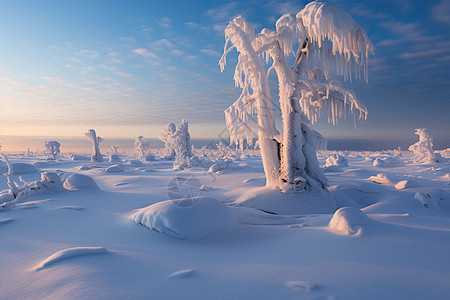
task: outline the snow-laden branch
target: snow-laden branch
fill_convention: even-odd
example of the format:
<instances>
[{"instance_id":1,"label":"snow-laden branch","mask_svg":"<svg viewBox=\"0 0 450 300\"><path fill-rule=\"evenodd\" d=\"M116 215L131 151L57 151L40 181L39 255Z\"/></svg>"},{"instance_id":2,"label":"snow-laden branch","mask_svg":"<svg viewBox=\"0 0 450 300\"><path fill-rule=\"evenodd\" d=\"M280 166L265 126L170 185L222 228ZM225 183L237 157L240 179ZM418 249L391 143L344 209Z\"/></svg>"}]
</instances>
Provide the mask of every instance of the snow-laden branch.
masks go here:
<instances>
[{"instance_id":1,"label":"snow-laden branch","mask_svg":"<svg viewBox=\"0 0 450 300\"><path fill-rule=\"evenodd\" d=\"M367 82L368 78L368 61L369 53L373 52L374 48L364 29L358 25L348 13L337 7L331 4L314 1L310 3L296 15L298 35L303 38L307 38L315 44L316 52L320 55L325 54L327 58L328 68L334 68L339 75L343 75L345 80L351 80L354 72L356 78L360 78L360 68L363 72L363 77Z\"/></svg>"}]
</instances>

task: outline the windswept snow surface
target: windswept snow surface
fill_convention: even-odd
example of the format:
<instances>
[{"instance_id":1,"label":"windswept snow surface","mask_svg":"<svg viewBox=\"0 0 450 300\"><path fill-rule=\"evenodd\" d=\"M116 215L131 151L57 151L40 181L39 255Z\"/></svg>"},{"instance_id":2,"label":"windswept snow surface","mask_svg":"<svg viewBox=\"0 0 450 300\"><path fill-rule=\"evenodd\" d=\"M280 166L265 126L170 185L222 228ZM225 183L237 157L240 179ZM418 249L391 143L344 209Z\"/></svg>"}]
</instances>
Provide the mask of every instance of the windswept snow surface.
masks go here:
<instances>
[{"instance_id":1,"label":"windswept snow surface","mask_svg":"<svg viewBox=\"0 0 450 300\"><path fill-rule=\"evenodd\" d=\"M0 299L351 299L448 299L450 292L450 182L450 161L427 164L413 164L409 152L401 153L402 166L373 166L372 159L395 156L394 152L344 152L319 151L319 162L322 167L331 154L345 155L349 166L326 174L338 212L318 214L272 214L253 208L240 206L237 200L247 193L259 194L269 200L281 202L288 211L291 195L283 201L281 193L264 194L261 190L265 183L261 158L250 154L232 160L240 167L224 169L217 173L208 173L209 166L174 171L170 162L157 155L156 161L124 164L126 172L106 173L106 169L115 163L76 161L64 156L51 163L43 157L9 156L11 163L37 164L40 172L12 176L17 183L20 175L26 182L39 180L42 172L64 173L64 179L76 174L92 177L99 189L80 189L32 194L19 205L0 212ZM181 239L149 229L130 220L130 216L139 210L143 213L153 206L152 210L160 213L160 225L170 229L172 224L181 223L192 208L194 218L187 221L193 232L206 230L208 234L191 239ZM217 199L205 206L176 205L168 195L168 186L172 196L178 191L180 198L189 199L190 195ZM223 208L234 216L234 221L218 230L213 230L221 214L207 209L210 204ZM368 179L383 172L392 184L377 184ZM186 176L186 172L197 179L188 184L182 182L176 187L174 178ZM92 254L97 251L88 249L108 249L109 254L73 256L77 254ZM0 192L9 188L3 175L0 179ZM132 157L123 156L124 161L133 161ZM202 185L213 188L206 191L201 190ZM58 262L54 259L72 256ZM38 271L34 269L47 265Z\"/></svg>"}]
</instances>

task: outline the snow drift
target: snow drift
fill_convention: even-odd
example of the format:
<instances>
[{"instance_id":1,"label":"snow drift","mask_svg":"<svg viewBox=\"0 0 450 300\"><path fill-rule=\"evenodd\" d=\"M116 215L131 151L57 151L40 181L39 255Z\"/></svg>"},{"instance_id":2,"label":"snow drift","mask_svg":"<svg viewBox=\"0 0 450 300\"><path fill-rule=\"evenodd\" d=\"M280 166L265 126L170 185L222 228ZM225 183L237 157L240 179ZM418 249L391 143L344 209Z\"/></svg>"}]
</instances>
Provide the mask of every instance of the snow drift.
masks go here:
<instances>
[{"instance_id":1,"label":"snow drift","mask_svg":"<svg viewBox=\"0 0 450 300\"><path fill-rule=\"evenodd\" d=\"M148 228L168 235L180 239L197 239L235 224L235 219L234 215L229 207L216 199L208 197L197 197L193 199L171 200L163 201L141 209L132 215L131 220ZM189 202L188 206L177 202Z\"/></svg>"}]
</instances>

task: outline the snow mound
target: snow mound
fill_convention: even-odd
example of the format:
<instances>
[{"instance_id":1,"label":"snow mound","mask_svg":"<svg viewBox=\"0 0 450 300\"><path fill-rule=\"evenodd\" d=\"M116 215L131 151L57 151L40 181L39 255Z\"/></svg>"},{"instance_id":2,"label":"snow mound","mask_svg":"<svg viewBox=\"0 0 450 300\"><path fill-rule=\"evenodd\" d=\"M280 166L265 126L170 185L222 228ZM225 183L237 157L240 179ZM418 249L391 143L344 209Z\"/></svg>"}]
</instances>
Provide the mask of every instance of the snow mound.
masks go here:
<instances>
[{"instance_id":1,"label":"snow mound","mask_svg":"<svg viewBox=\"0 0 450 300\"><path fill-rule=\"evenodd\" d=\"M324 166L323 168L323 172L328 173L341 172L344 170L339 166L335 165L331 165L329 166Z\"/></svg>"},{"instance_id":2,"label":"snow mound","mask_svg":"<svg viewBox=\"0 0 450 300\"><path fill-rule=\"evenodd\" d=\"M99 189L98 185L96 183L92 177L86 175L78 174L71 174L65 181L63 185L66 189L70 190L89 189Z\"/></svg>"},{"instance_id":3,"label":"snow mound","mask_svg":"<svg viewBox=\"0 0 450 300\"><path fill-rule=\"evenodd\" d=\"M166 234L179 239L197 239L234 224L235 222L235 217L230 208L221 202L213 198L201 196L191 199L173 200L169 200L157 203L141 209L132 215L131 219L135 222L155 231ZM180 202L190 202L189 205L185 205Z\"/></svg>"},{"instance_id":4,"label":"snow mound","mask_svg":"<svg viewBox=\"0 0 450 300\"><path fill-rule=\"evenodd\" d=\"M39 263L38 265L33 268L33 270L38 271L48 266L49 265L61 260L78 256L90 255L95 254L101 254L108 253L108 249L101 247L76 247L72 248L69 248L55 253Z\"/></svg>"},{"instance_id":5,"label":"snow mound","mask_svg":"<svg viewBox=\"0 0 450 300\"><path fill-rule=\"evenodd\" d=\"M413 187L417 187L417 185L416 181L412 180L401 180L403 181L399 181L395 186L395 189L400 190Z\"/></svg>"},{"instance_id":6,"label":"snow mound","mask_svg":"<svg viewBox=\"0 0 450 300\"><path fill-rule=\"evenodd\" d=\"M329 228L343 233L346 235L352 235L360 232L363 226L369 222L369 219L365 213L359 209L351 207L343 207L336 211L329 223Z\"/></svg>"},{"instance_id":7,"label":"snow mound","mask_svg":"<svg viewBox=\"0 0 450 300\"><path fill-rule=\"evenodd\" d=\"M37 171L36 167L33 165L26 163L12 163L12 170L13 174L21 174L36 173Z\"/></svg>"},{"instance_id":8,"label":"snow mound","mask_svg":"<svg viewBox=\"0 0 450 300\"><path fill-rule=\"evenodd\" d=\"M186 278L194 276L196 272L195 271L194 269L184 269L186 270L182 270L172 273L173 274L169 275L169 278Z\"/></svg>"},{"instance_id":9,"label":"snow mound","mask_svg":"<svg viewBox=\"0 0 450 300\"><path fill-rule=\"evenodd\" d=\"M394 167L403 166L404 164L402 160L397 157L388 157L384 158L376 158L373 162L373 166L382 167Z\"/></svg>"},{"instance_id":10,"label":"snow mound","mask_svg":"<svg viewBox=\"0 0 450 300\"><path fill-rule=\"evenodd\" d=\"M71 158L74 161L90 161L90 157L78 155L72 155Z\"/></svg>"},{"instance_id":11,"label":"snow mound","mask_svg":"<svg viewBox=\"0 0 450 300\"><path fill-rule=\"evenodd\" d=\"M106 173L112 173L123 172L125 171L124 167L120 164L116 164L111 166L106 169L105 170Z\"/></svg>"},{"instance_id":12,"label":"snow mound","mask_svg":"<svg viewBox=\"0 0 450 300\"><path fill-rule=\"evenodd\" d=\"M229 163L222 163L216 162L218 163L215 163L210 167L208 172L210 173L214 173L219 171L224 170L229 168Z\"/></svg>"},{"instance_id":13,"label":"snow mound","mask_svg":"<svg viewBox=\"0 0 450 300\"><path fill-rule=\"evenodd\" d=\"M326 159L326 163L325 166L327 167L332 166L347 167L348 165L348 161L346 157L336 154L332 154Z\"/></svg>"},{"instance_id":14,"label":"snow mound","mask_svg":"<svg viewBox=\"0 0 450 300\"><path fill-rule=\"evenodd\" d=\"M380 173L375 176L368 177L370 178L368 179L374 182L374 183L383 184L391 185L392 184L391 182L386 175L387 174L381 173Z\"/></svg>"}]
</instances>

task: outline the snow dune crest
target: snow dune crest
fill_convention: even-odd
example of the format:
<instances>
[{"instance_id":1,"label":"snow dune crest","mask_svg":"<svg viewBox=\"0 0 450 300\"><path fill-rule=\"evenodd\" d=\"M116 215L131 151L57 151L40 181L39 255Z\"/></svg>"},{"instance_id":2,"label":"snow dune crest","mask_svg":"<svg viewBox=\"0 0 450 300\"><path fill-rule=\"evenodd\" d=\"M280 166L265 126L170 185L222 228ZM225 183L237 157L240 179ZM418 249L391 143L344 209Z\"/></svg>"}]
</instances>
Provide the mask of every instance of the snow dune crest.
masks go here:
<instances>
[{"instance_id":1,"label":"snow dune crest","mask_svg":"<svg viewBox=\"0 0 450 300\"><path fill-rule=\"evenodd\" d=\"M73 247L75 248L70 248L59 251L53 254L35 266L32 270L37 271L41 270L54 263L62 260L74 257L87 255L108 253L109 252L106 248L100 247Z\"/></svg>"}]
</instances>

